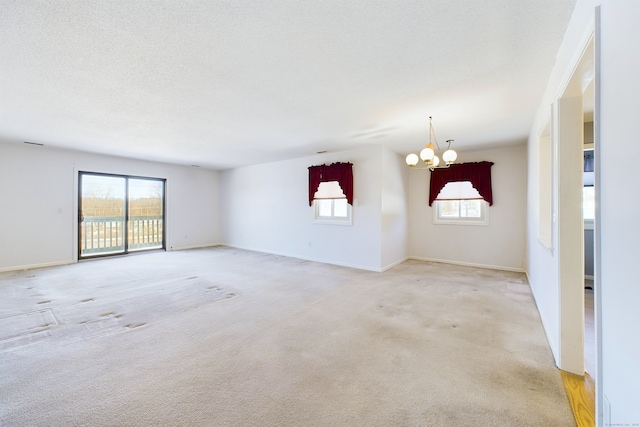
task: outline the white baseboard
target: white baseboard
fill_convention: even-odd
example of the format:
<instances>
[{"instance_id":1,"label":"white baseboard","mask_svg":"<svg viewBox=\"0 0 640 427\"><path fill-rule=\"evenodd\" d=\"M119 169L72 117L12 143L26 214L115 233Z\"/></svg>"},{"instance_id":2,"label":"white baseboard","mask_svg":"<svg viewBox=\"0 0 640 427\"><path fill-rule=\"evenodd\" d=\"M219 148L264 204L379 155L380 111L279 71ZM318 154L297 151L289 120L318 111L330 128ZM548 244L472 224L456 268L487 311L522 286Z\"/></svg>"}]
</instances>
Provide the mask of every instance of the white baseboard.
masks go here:
<instances>
[{"instance_id":1,"label":"white baseboard","mask_svg":"<svg viewBox=\"0 0 640 427\"><path fill-rule=\"evenodd\" d=\"M531 290L538 315L543 326L547 341L550 347L554 361L555 365L559 368L560 365L559 354L556 341L551 337L555 336L551 333L552 330L547 326L549 325L545 322L545 318L541 315L541 311L533 287L531 287L531 282L528 270L525 270L525 274L527 279L527 282Z\"/></svg>"},{"instance_id":2,"label":"white baseboard","mask_svg":"<svg viewBox=\"0 0 640 427\"><path fill-rule=\"evenodd\" d=\"M408 259L423 261L442 263L480 268L496 270L516 272L521 273L525 273L525 268L516 268L512 267L489 265L485 264L462 262L458 261L437 259L422 257L409 256Z\"/></svg>"},{"instance_id":3,"label":"white baseboard","mask_svg":"<svg viewBox=\"0 0 640 427\"><path fill-rule=\"evenodd\" d=\"M26 270L51 267L67 265L71 264L75 264L77 262L74 260L69 260L65 261L62 261L43 263L25 265L5 267L0 268L0 272L17 271L22 270Z\"/></svg>"},{"instance_id":4,"label":"white baseboard","mask_svg":"<svg viewBox=\"0 0 640 427\"><path fill-rule=\"evenodd\" d=\"M167 251L178 251L209 248L222 246L263 253L281 256L334 265L368 271L379 272L384 272L410 259L414 260L443 263L498 270L518 272L525 272L525 269L520 269L508 267L479 264L412 256L406 257L380 268L349 263L338 262L321 258L307 257L283 252L266 250L248 247L238 246L220 243L205 244L179 247L173 246L167 248ZM0 272L23 270L49 267L73 264L78 261L73 260L65 261L25 265L0 268Z\"/></svg>"},{"instance_id":5,"label":"white baseboard","mask_svg":"<svg viewBox=\"0 0 640 427\"><path fill-rule=\"evenodd\" d=\"M401 264L411 258L407 257L405 257L401 259L384 267L379 271L384 272L388 270L389 270L398 265Z\"/></svg>"},{"instance_id":6,"label":"white baseboard","mask_svg":"<svg viewBox=\"0 0 640 427\"><path fill-rule=\"evenodd\" d=\"M210 248L218 246L227 246L221 243L210 243L208 244L197 245L187 246L171 246L166 250L169 251L177 251L188 250L197 249Z\"/></svg>"},{"instance_id":7,"label":"white baseboard","mask_svg":"<svg viewBox=\"0 0 640 427\"><path fill-rule=\"evenodd\" d=\"M273 251L248 247L232 245L228 244L221 244L221 246L245 250L262 253L287 257L292 258L321 263L362 270L377 272L381 272L384 271L380 268L371 267L348 263L334 262L336 261L317 258L309 257L305 257L298 255L291 254L283 252Z\"/></svg>"},{"instance_id":8,"label":"white baseboard","mask_svg":"<svg viewBox=\"0 0 640 427\"><path fill-rule=\"evenodd\" d=\"M66 261L62 261L43 263L23 265L4 267L0 267L0 272L4 272L26 270L59 266L74 264L80 261L77 260L68 260ZM215 243L213 244L208 244L184 247L172 247L165 249L168 251L173 251L205 248L219 246L223 245L219 243ZM142 252L132 252L128 254L115 254L109 257L97 257L84 259L79 262L91 261L102 259L112 258L120 256L125 256L134 254L136 255L150 252L148 251L144 251Z\"/></svg>"},{"instance_id":9,"label":"white baseboard","mask_svg":"<svg viewBox=\"0 0 640 427\"><path fill-rule=\"evenodd\" d=\"M220 244L216 246L222 246L257 252L281 256L334 265L363 270L377 272L384 272L410 259L422 261L434 262L457 265L467 266L487 269L525 273L524 268L518 268L472 263L460 262L456 261L435 259L430 258L409 256L401 259L386 266L380 268L340 262L318 258L301 256L283 252L266 250L249 247L239 246L227 244Z\"/></svg>"}]
</instances>

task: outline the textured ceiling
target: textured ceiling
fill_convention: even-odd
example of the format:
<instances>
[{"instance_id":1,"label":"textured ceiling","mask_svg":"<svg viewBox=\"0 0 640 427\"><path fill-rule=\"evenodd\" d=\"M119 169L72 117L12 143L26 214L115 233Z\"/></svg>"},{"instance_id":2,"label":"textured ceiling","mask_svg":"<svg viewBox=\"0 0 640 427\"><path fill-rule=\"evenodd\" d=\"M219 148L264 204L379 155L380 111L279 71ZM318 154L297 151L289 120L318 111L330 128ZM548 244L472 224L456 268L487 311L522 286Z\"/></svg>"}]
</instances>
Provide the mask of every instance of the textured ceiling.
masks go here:
<instances>
[{"instance_id":1,"label":"textured ceiling","mask_svg":"<svg viewBox=\"0 0 640 427\"><path fill-rule=\"evenodd\" d=\"M455 138L455 148L462 151L476 147L522 143L527 136L576 0L330 0L136 1L0 0L0 140L40 142L46 145L220 169L313 154L322 150L335 151L381 144L402 154L420 149L428 138L428 116L432 116L438 142Z\"/></svg>"}]
</instances>

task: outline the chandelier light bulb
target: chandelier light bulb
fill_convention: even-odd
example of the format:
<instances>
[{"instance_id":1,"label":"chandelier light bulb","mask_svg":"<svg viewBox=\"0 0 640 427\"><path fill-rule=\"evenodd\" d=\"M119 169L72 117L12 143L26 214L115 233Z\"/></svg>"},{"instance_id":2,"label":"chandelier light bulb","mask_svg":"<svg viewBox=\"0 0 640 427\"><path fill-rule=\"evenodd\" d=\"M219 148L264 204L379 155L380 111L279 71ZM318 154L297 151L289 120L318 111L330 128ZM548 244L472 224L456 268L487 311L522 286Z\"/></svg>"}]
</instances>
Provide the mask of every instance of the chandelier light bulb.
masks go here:
<instances>
[{"instance_id":1,"label":"chandelier light bulb","mask_svg":"<svg viewBox=\"0 0 640 427\"><path fill-rule=\"evenodd\" d=\"M420 152L420 157L423 161L427 161L431 160L434 156L435 153L432 144L430 144Z\"/></svg>"},{"instance_id":2,"label":"chandelier light bulb","mask_svg":"<svg viewBox=\"0 0 640 427\"><path fill-rule=\"evenodd\" d=\"M434 155L431 161L431 164L429 164L433 167L437 167L440 161L439 157Z\"/></svg>"},{"instance_id":3,"label":"chandelier light bulb","mask_svg":"<svg viewBox=\"0 0 640 427\"><path fill-rule=\"evenodd\" d=\"M448 164L454 162L457 158L457 154L454 150L450 149L449 149L443 153L442 157L444 161Z\"/></svg>"},{"instance_id":4,"label":"chandelier light bulb","mask_svg":"<svg viewBox=\"0 0 640 427\"><path fill-rule=\"evenodd\" d=\"M418 155L411 153L406 158L406 162L408 166L416 166L419 160Z\"/></svg>"}]
</instances>

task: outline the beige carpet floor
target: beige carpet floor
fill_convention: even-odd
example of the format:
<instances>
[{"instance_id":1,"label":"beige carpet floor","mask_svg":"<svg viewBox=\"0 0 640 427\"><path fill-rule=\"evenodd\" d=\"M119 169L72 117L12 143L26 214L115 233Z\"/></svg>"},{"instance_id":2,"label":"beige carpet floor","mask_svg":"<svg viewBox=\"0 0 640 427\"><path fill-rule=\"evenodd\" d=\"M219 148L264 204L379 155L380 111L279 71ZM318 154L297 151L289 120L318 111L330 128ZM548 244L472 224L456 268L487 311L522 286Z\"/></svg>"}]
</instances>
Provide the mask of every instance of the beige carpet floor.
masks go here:
<instances>
[{"instance_id":1,"label":"beige carpet floor","mask_svg":"<svg viewBox=\"0 0 640 427\"><path fill-rule=\"evenodd\" d=\"M9 426L570 426L575 425L559 373L554 364L526 278L523 274L410 260L382 274L223 247L207 249L176 252L160 252L84 262L62 267L0 273L0 425Z\"/></svg>"}]
</instances>

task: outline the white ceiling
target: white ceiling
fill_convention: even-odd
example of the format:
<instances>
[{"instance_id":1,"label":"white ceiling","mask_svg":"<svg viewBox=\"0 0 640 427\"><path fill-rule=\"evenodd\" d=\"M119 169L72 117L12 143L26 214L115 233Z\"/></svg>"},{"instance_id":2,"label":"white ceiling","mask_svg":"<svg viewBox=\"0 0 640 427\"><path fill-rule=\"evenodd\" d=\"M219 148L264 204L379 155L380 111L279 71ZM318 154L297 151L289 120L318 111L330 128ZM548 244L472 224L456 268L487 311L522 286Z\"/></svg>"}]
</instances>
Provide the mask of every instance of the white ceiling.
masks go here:
<instances>
[{"instance_id":1,"label":"white ceiling","mask_svg":"<svg viewBox=\"0 0 640 427\"><path fill-rule=\"evenodd\" d=\"M123 1L95 0L0 0L0 140L41 143L46 145L220 169L315 154L321 150L336 151L381 144L403 154L420 149L428 139L428 116L432 116L439 143L455 138L454 148L462 151L478 147L521 143L526 139L576 0L237 0L227 1L199 0Z\"/></svg>"}]
</instances>

